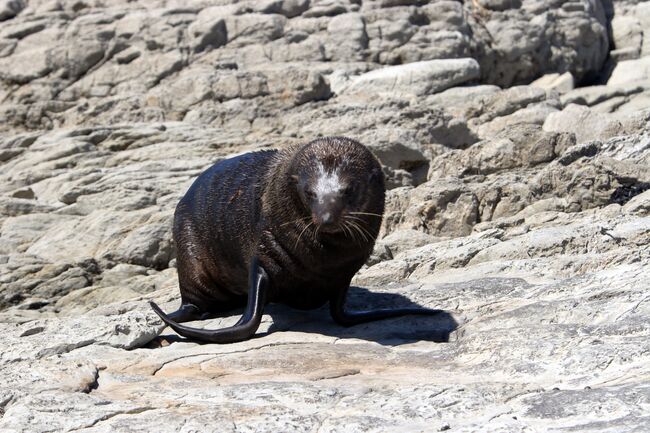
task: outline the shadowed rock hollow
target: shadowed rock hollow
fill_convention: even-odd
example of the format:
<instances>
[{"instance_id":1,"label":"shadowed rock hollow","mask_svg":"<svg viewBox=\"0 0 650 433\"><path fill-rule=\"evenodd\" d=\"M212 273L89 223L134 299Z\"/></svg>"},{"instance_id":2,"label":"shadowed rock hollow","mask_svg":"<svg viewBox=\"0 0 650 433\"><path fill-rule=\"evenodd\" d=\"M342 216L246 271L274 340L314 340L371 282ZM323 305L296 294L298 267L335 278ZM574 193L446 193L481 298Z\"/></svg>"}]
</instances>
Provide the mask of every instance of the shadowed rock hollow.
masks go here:
<instances>
[{"instance_id":1,"label":"shadowed rock hollow","mask_svg":"<svg viewBox=\"0 0 650 433\"><path fill-rule=\"evenodd\" d=\"M650 51L650 3L631 0L540 0L412 1L280 0L232 2L0 0L0 329L4 337L0 363L0 430L9 432L72 431L304 431L309 432L458 431L593 431L638 432L650 425ZM382 162L389 186L383 227L372 257L356 276L348 304L353 308L419 305L446 310L438 317L407 317L348 328L335 326L326 308L308 313L270 305L256 339L229 345L202 345L183 341L162 326L146 302L152 298L170 312L179 302L171 224L174 206L197 175L218 160L250 150L285 146L328 135L346 135L366 143ZM238 320L234 314L200 324L220 328Z\"/></svg>"}]
</instances>

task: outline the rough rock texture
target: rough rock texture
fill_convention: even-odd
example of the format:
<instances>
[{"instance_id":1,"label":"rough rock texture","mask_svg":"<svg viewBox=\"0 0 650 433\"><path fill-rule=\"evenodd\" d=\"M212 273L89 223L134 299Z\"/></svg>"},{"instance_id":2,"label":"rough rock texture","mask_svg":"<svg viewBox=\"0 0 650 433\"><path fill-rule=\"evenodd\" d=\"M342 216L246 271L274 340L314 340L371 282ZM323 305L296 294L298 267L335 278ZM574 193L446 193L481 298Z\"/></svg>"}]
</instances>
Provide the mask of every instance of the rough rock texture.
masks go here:
<instances>
[{"instance_id":1,"label":"rough rock texture","mask_svg":"<svg viewBox=\"0 0 650 433\"><path fill-rule=\"evenodd\" d=\"M74 431L306 431L313 432L528 431L641 432L650 424L650 17L649 2L584 0L368 1L326 0L204 1L0 1L0 331L4 337L0 361L0 432ZM285 146L325 135L347 135L366 143L381 160L389 187L384 225L372 257L355 278L349 308L419 305L445 310L439 317L408 317L344 329L333 324L326 308L307 313L270 305L256 339L231 345L201 345L181 340L163 326L146 304L152 298L171 311L179 302L171 224L175 204L201 170L228 156L256 149ZM199 325L219 328L238 320L235 313Z\"/></svg>"}]
</instances>

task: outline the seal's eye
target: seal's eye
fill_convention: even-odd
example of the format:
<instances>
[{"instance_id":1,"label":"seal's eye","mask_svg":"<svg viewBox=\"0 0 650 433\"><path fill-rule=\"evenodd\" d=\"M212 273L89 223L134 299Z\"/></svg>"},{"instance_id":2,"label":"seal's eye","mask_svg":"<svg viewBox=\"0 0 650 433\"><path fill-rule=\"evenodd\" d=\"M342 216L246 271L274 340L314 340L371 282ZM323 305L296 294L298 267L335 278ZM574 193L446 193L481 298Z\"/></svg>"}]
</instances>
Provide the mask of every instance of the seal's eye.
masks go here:
<instances>
[{"instance_id":1,"label":"seal's eye","mask_svg":"<svg viewBox=\"0 0 650 433\"><path fill-rule=\"evenodd\" d=\"M308 189L305 189L304 192L305 197L309 200L311 200L315 199L315 194L312 190Z\"/></svg>"},{"instance_id":2,"label":"seal's eye","mask_svg":"<svg viewBox=\"0 0 650 433\"><path fill-rule=\"evenodd\" d=\"M348 185L343 191L343 195L347 197L351 197L352 196L354 192L354 188L353 185Z\"/></svg>"}]
</instances>

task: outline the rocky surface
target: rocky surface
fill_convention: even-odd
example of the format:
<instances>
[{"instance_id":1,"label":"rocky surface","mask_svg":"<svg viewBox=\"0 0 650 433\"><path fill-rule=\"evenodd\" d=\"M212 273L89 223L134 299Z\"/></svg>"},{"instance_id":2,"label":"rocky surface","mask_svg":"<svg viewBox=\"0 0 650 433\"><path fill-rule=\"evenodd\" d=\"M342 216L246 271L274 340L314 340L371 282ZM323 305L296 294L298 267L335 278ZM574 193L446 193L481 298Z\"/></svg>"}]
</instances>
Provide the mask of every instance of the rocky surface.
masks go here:
<instances>
[{"instance_id":1,"label":"rocky surface","mask_svg":"<svg viewBox=\"0 0 650 433\"><path fill-rule=\"evenodd\" d=\"M301 0L178 2L0 0L0 329L4 342L0 360L0 431L308 431L312 432L435 431L646 431L650 423L650 27L649 2L584 0L393 1ZM347 135L366 143L382 161L389 187L384 225L372 257L355 278L349 301L350 308L419 305L445 310L438 318L408 317L344 329L333 324L326 308L307 313L270 305L256 339L229 345L201 345L181 340L163 326L146 304L150 298L172 311L179 302L171 224L174 205L200 171L222 158L256 149L285 146L325 135ZM235 313L200 325L219 328L238 320Z\"/></svg>"}]
</instances>

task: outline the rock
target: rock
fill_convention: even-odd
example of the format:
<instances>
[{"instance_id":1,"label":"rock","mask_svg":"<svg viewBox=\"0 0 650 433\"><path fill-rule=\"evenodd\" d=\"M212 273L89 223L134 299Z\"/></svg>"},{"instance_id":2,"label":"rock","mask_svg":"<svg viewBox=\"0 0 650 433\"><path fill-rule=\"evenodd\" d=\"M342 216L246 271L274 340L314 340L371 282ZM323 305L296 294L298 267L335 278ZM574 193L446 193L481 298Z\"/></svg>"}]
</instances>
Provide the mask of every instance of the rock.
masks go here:
<instances>
[{"instance_id":1,"label":"rock","mask_svg":"<svg viewBox=\"0 0 650 433\"><path fill-rule=\"evenodd\" d=\"M629 214L635 214L647 216L650 212L650 192L647 190L650 189L650 185L640 185L642 186L636 190L641 190L646 189L645 192L632 197L623 207L623 211Z\"/></svg>"},{"instance_id":2,"label":"rock","mask_svg":"<svg viewBox=\"0 0 650 433\"><path fill-rule=\"evenodd\" d=\"M5 81L9 83L24 84L48 74L52 69L48 59L49 51L44 48L18 53L10 57L0 58L0 80Z\"/></svg>"},{"instance_id":3,"label":"rock","mask_svg":"<svg viewBox=\"0 0 650 433\"><path fill-rule=\"evenodd\" d=\"M31 188L27 187L28 188L21 188L14 191L11 195L11 196L16 198L31 199L35 199L35 195L33 190Z\"/></svg>"},{"instance_id":4,"label":"rock","mask_svg":"<svg viewBox=\"0 0 650 433\"><path fill-rule=\"evenodd\" d=\"M245 14L243 15L228 15L225 17L228 40L231 47L238 47L258 43L264 43L281 38L284 33L284 26L287 19L283 16L275 14Z\"/></svg>"},{"instance_id":5,"label":"rock","mask_svg":"<svg viewBox=\"0 0 650 433\"><path fill-rule=\"evenodd\" d=\"M6 198L8 197L0 197L0 210L3 216L15 216L34 213L49 212L54 211L54 207L34 201L30 198L24 197Z\"/></svg>"},{"instance_id":6,"label":"rock","mask_svg":"<svg viewBox=\"0 0 650 433\"><path fill-rule=\"evenodd\" d=\"M525 108L520 109L512 113L497 117L475 128L476 134L480 139L492 139L499 136L503 136L505 131L511 128L516 129L523 127L537 125L543 125L549 114L559 111L556 106L545 101L542 102L530 104ZM475 123L470 121L470 124Z\"/></svg>"},{"instance_id":7,"label":"rock","mask_svg":"<svg viewBox=\"0 0 650 433\"><path fill-rule=\"evenodd\" d=\"M551 161L558 155L556 147L563 146L563 141L570 140L565 134L544 132L541 127L534 125L523 124L519 125L513 125L491 139L479 142L470 147L467 151L454 151L443 154L432 162L429 172L429 179L450 176L462 176L468 174L488 174L517 167L533 166Z\"/></svg>"},{"instance_id":8,"label":"rock","mask_svg":"<svg viewBox=\"0 0 650 433\"><path fill-rule=\"evenodd\" d=\"M650 12L650 7L646 2L641 2L636 4L636 8L632 12L639 21L643 29L646 29L650 20L648 17L648 12ZM641 51L641 56L644 57L648 56L650 53L650 35L648 35L648 32L644 31L643 36Z\"/></svg>"},{"instance_id":9,"label":"rock","mask_svg":"<svg viewBox=\"0 0 650 433\"><path fill-rule=\"evenodd\" d=\"M401 252L411 249L417 248L434 242L438 239L426 234L421 231L410 229L398 229L381 239L376 243L374 253L377 257L376 262L386 259L392 259Z\"/></svg>"},{"instance_id":10,"label":"rock","mask_svg":"<svg viewBox=\"0 0 650 433\"><path fill-rule=\"evenodd\" d=\"M283 68L270 74L268 79L269 87L269 91L278 95L282 98L289 101L294 105L301 105L312 101L327 100L331 95L330 88L322 75L316 72L302 70L295 68Z\"/></svg>"},{"instance_id":11,"label":"rock","mask_svg":"<svg viewBox=\"0 0 650 433\"><path fill-rule=\"evenodd\" d=\"M270 13L275 13L283 15L288 18L292 18L297 16L309 9L310 1L308 0L268 0L266 1L258 2L259 12Z\"/></svg>"},{"instance_id":12,"label":"rock","mask_svg":"<svg viewBox=\"0 0 650 433\"><path fill-rule=\"evenodd\" d=\"M328 36L326 46L329 58L333 60L347 60L349 59L362 60L364 56L364 51L368 46L368 37L366 33L364 20L362 15L358 13L348 13L346 14L338 15L330 19L327 28Z\"/></svg>"},{"instance_id":13,"label":"rock","mask_svg":"<svg viewBox=\"0 0 650 433\"><path fill-rule=\"evenodd\" d=\"M196 53L207 49L214 49L226 44L228 40L226 25L219 7L203 9L195 21L188 27L188 31L192 39L191 45Z\"/></svg>"},{"instance_id":14,"label":"rock","mask_svg":"<svg viewBox=\"0 0 650 433\"><path fill-rule=\"evenodd\" d=\"M416 137L416 132L412 130L392 129L380 129L368 134L364 134L363 141L368 144L372 151L379 159L383 165L396 169L410 169L419 165L423 165L427 160L422 150L418 145Z\"/></svg>"},{"instance_id":15,"label":"rock","mask_svg":"<svg viewBox=\"0 0 650 433\"><path fill-rule=\"evenodd\" d=\"M453 86L478 78L479 72L478 64L472 59L450 59L448 60L434 60L384 68L372 71L354 78L346 89L344 93L363 93L367 94L387 92L402 94L412 94L420 96L439 92Z\"/></svg>"},{"instance_id":16,"label":"rock","mask_svg":"<svg viewBox=\"0 0 650 433\"><path fill-rule=\"evenodd\" d=\"M643 91L643 87L635 85L615 86L598 85L575 89L561 96L561 102L565 105L572 103L582 105L593 106L613 98L630 96Z\"/></svg>"},{"instance_id":17,"label":"rock","mask_svg":"<svg viewBox=\"0 0 650 433\"><path fill-rule=\"evenodd\" d=\"M555 90L561 94L568 92L574 89L574 76L569 72L563 74L555 73L551 74L547 74L539 78L531 83L531 86L537 87L550 90Z\"/></svg>"},{"instance_id":18,"label":"rock","mask_svg":"<svg viewBox=\"0 0 650 433\"><path fill-rule=\"evenodd\" d=\"M446 179L427 182L412 190L401 188L397 188L390 191L387 196L387 208L385 214L385 228L388 233L392 232L395 228L414 229L436 236L456 236L470 233L472 226L478 222L478 199L472 191L452 179Z\"/></svg>"},{"instance_id":19,"label":"rock","mask_svg":"<svg viewBox=\"0 0 650 433\"><path fill-rule=\"evenodd\" d=\"M480 95L475 102L465 109L463 114L470 119L469 123L470 127L490 121L498 117L506 116L528 107L534 103L539 103L547 99L546 92L542 89L531 86L517 86L506 89L501 92L493 92L489 91L484 95Z\"/></svg>"},{"instance_id":20,"label":"rock","mask_svg":"<svg viewBox=\"0 0 650 433\"><path fill-rule=\"evenodd\" d=\"M633 94L626 98L616 102L618 102L612 110L622 114L628 114L632 115L647 109L650 98L650 90L646 90L639 93Z\"/></svg>"},{"instance_id":21,"label":"rock","mask_svg":"<svg viewBox=\"0 0 650 433\"><path fill-rule=\"evenodd\" d=\"M638 58L641 52L643 37L643 28L638 19L632 16L620 15L615 15L611 22L613 41L614 46L619 53L622 50L626 50L629 52L628 56L630 59L634 59ZM619 59L623 61L628 59Z\"/></svg>"},{"instance_id":22,"label":"rock","mask_svg":"<svg viewBox=\"0 0 650 433\"><path fill-rule=\"evenodd\" d=\"M488 82L507 86L523 82L529 82L549 72L571 72L578 82L600 70L607 57L609 43L607 34L605 13L600 2L589 0L577 1L557 8L549 9L541 2L525 0L521 2L486 2L486 6L478 2L473 3L468 8L470 12L468 23L475 34L473 40L486 41L484 45L479 43L477 52L483 79ZM563 36L558 39L545 36L551 27L554 34Z\"/></svg>"},{"instance_id":23,"label":"rock","mask_svg":"<svg viewBox=\"0 0 650 433\"><path fill-rule=\"evenodd\" d=\"M618 86L627 84L638 85L650 85L650 57L644 57L639 59L622 61L617 64L608 81L607 84L613 86Z\"/></svg>"},{"instance_id":24,"label":"rock","mask_svg":"<svg viewBox=\"0 0 650 433\"><path fill-rule=\"evenodd\" d=\"M534 431L543 426L560 431L645 431L650 327L647 283L650 266L650 92L643 67L649 51L650 4L634 0L553 2L538 0L417 1L413 0L277 0L200 3L84 0L71 2L1 2L22 8L0 24L0 330L3 344L0 359L0 431L206 431L301 431ZM345 135L362 141L380 159L387 182L386 211L373 254L352 281L345 307L351 310L404 307L440 308L438 316L408 316L346 328L335 325L326 306L309 312L268 304L256 338L224 346L185 341L163 326L147 304L152 299L170 313L181 303L171 226L175 206L196 177L215 162L245 152L296 145L326 135ZM237 323L239 310L188 325L216 329Z\"/></svg>"},{"instance_id":25,"label":"rock","mask_svg":"<svg viewBox=\"0 0 650 433\"><path fill-rule=\"evenodd\" d=\"M4 21L12 18L19 14L26 6L23 0L2 0L0 3L0 21Z\"/></svg>"},{"instance_id":26,"label":"rock","mask_svg":"<svg viewBox=\"0 0 650 433\"><path fill-rule=\"evenodd\" d=\"M608 138L616 134L615 129L621 124L610 116L602 113L598 113L580 105L570 104L560 112L550 114L546 120L543 127L544 131L565 132L569 132L575 134L577 143L581 143L598 138ZM606 136L604 134L608 131L612 131Z\"/></svg>"},{"instance_id":27,"label":"rock","mask_svg":"<svg viewBox=\"0 0 650 433\"><path fill-rule=\"evenodd\" d=\"M358 10L358 5L351 1L345 0L311 0L309 9L303 15L308 18L329 16L335 16L347 12L352 12Z\"/></svg>"}]
</instances>

